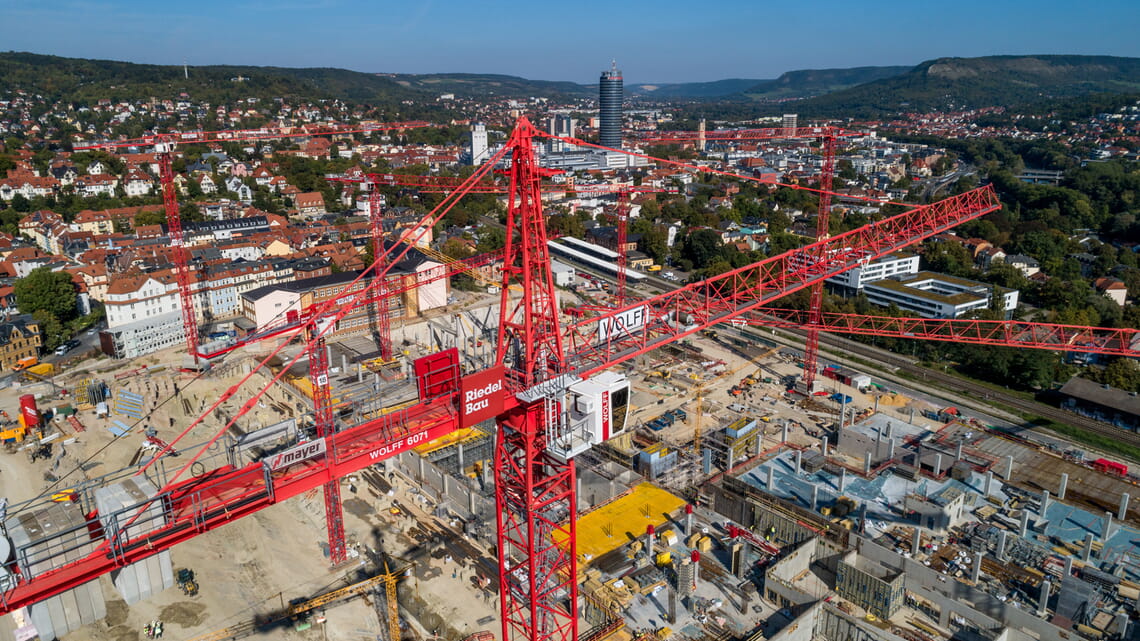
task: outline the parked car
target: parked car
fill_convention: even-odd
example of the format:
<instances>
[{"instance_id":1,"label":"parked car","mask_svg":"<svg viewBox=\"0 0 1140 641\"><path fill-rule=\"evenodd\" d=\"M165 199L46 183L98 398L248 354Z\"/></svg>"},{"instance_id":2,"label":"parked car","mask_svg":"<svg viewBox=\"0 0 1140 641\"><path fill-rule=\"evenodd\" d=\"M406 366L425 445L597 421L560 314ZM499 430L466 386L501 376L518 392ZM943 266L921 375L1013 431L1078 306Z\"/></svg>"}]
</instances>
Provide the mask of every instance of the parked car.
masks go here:
<instances>
[{"instance_id":1,"label":"parked car","mask_svg":"<svg viewBox=\"0 0 1140 641\"><path fill-rule=\"evenodd\" d=\"M75 339L70 339L56 348L55 354L61 356L79 347L81 343Z\"/></svg>"}]
</instances>

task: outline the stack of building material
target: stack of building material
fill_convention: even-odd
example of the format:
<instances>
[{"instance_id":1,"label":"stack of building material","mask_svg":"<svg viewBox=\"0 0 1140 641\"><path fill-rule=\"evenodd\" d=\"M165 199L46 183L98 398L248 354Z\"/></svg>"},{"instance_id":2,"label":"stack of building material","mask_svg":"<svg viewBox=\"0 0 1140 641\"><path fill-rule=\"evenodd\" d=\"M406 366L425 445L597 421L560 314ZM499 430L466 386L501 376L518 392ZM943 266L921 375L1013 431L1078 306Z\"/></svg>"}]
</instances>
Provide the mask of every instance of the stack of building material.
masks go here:
<instances>
[{"instance_id":1,"label":"stack of building material","mask_svg":"<svg viewBox=\"0 0 1140 641\"><path fill-rule=\"evenodd\" d=\"M125 539L134 539L164 525L166 521L160 501L150 501L157 493L156 488L146 478L139 476L129 478L119 483L99 488L95 493L96 506L108 538L122 537L125 529ZM128 604L134 604L174 585L174 575L169 551L165 551L112 573L112 582Z\"/></svg>"},{"instance_id":2,"label":"stack of building material","mask_svg":"<svg viewBox=\"0 0 1140 641\"><path fill-rule=\"evenodd\" d=\"M114 404L113 408L116 413L131 418L138 419L142 417L143 413L144 400L142 396L125 390L119 390L114 399Z\"/></svg>"},{"instance_id":3,"label":"stack of building material","mask_svg":"<svg viewBox=\"0 0 1140 641\"><path fill-rule=\"evenodd\" d=\"M14 559L26 577L35 577L86 556L95 549L82 509L78 503L67 502L57 503L52 502L39 509L24 511L8 518L4 523L14 549ZM91 581L82 585L29 606L28 614L41 639L54 639L87 624L94 623L106 616L105 602L98 581Z\"/></svg>"}]
</instances>

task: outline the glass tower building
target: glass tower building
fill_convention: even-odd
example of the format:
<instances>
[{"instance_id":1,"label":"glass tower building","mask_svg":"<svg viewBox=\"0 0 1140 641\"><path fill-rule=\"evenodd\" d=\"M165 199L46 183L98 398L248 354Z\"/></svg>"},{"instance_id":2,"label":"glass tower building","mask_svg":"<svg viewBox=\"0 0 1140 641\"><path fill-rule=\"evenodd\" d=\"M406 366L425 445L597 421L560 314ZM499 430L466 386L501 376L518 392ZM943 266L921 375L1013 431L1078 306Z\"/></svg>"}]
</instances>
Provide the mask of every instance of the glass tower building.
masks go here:
<instances>
[{"instance_id":1,"label":"glass tower building","mask_svg":"<svg viewBox=\"0 0 1140 641\"><path fill-rule=\"evenodd\" d=\"M617 69L615 61L610 70L602 72L599 85L599 145L614 148L622 148L622 121L623 79L621 71Z\"/></svg>"}]
</instances>

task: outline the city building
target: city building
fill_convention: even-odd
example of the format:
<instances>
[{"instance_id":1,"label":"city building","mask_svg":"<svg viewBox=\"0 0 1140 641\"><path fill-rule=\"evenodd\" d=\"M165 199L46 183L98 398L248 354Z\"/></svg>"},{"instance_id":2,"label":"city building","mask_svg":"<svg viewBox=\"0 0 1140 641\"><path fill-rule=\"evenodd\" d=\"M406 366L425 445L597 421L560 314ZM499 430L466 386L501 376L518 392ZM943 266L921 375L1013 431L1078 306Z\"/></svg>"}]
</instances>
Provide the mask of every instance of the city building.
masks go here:
<instances>
[{"instance_id":1,"label":"city building","mask_svg":"<svg viewBox=\"0 0 1140 641\"><path fill-rule=\"evenodd\" d=\"M622 147L622 118L623 84L622 72L618 70L614 61L610 70L602 72L599 84L599 144L603 146L617 149Z\"/></svg>"},{"instance_id":2,"label":"city building","mask_svg":"<svg viewBox=\"0 0 1140 641\"><path fill-rule=\"evenodd\" d=\"M259 331L285 322L289 311L297 311L314 306L319 307L333 300L348 302L348 296L369 286L368 278L357 281L360 271L347 271L326 276L283 282L256 288L241 294L241 314ZM413 249L404 259L390 268L389 278L405 282L420 281L424 283L391 297L388 304L389 315L393 318L409 318L418 316L425 311L446 305L450 293L449 278L431 279L433 271L442 267L441 263L435 262ZM331 335L340 335L367 331L370 324L371 307L363 304L339 320Z\"/></svg>"},{"instance_id":3,"label":"city building","mask_svg":"<svg viewBox=\"0 0 1140 641\"><path fill-rule=\"evenodd\" d=\"M9 370L21 359L39 355L42 342L39 326L30 315L21 315L0 323L0 369Z\"/></svg>"},{"instance_id":4,"label":"city building","mask_svg":"<svg viewBox=\"0 0 1140 641\"><path fill-rule=\"evenodd\" d=\"M863 290L872 304L887 307L893 304L904 310L914 312L925 318L957 318L974 311L988 308L991 304L991 295L996 292L1003 297L999 307L1008 318L1018 305L1019 291L969 280L931 272L920 272L910 276L896 276L864 284Z\"/></svg>"},{"instance_id":5,"label":"city building","mask_svg":"<svg viewBox=\"0 0 1140 641\"><path fill-rule=\"evenodd\" d=\"M798 126L798 114L784 114L782 120L782 126L785 132L789 135L793 135Z\"/></svg>"},{"instance_id":6,"label":"city building","mask_svg":"<svg viewBox=\"0 0 1140 641\"><path fill-rule=\"evenodd\" d=\"M899 252L872 261L862 266L851 269L826 280L828 284L833 286L848 294L856 293L869 283L897 276L917 274L920 261L918 255L905 252Z\"/></svg>"},{"instance_id":7,"label":"city building","mask_svg":"<svg viewBox=\"0 0 1140 641\"><path fill-rule=\"evenodd\" d=\"M551 264L551 269L554 279L554 285L562 287L569 287L575 284L575 269L569 265L552 259Z\"/></svg>"},{"instance_id":8,"label":"city building","mask_svg":"<svg viewBox=\"0 0 1140 641\"><path fill-rule=\"evenodd\" d=\"M470 133L470 147L471 165L479 166L490 157L490 151L488 143L488 135L484 123L476 123L471 126Z\"/></svg>"},{"instance_id":9,"label":"city building","mask_svg":"<svg viewBox=\"0 0 1140 641\"><path fill-rule=\"evenodd\" d=\"M1058 390L1062 400L1060 406L1070 411L1129 430L1140 429L1140 398L1132 393L1100 384L1086 378L1074 377Z\"/></svg>"}]
</instances>

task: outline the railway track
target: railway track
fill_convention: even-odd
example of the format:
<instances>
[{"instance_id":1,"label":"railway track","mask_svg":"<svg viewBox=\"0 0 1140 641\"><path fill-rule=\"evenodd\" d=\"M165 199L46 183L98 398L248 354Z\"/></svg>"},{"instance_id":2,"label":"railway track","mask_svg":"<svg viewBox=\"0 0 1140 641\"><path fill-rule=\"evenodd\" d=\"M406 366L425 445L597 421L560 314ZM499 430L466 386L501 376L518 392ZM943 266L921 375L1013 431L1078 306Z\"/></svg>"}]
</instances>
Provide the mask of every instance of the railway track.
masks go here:
<instances>
[{"instance_id":1,"label":"railway track","mask_svg":"<svg viewBox=\"0 0 1140 641\"><path fill-rule=\"evenodd\" d=\"M937 385L950 392L969 395L980 405L998 405L1025 412L1056 422L1071 425L1092 433L1112 438L1129 445L1140 447L1140 433L1132 432L1033 400L1029 400L962 378L937 370L930 369L917 364L912 359L854 341L830 334L820 333L820 344L848 352L920 378L916 383L929 382ZM1027 430L1057 438L1057 434L1043 428L1024 425ZM801 337L805 334L803 330L785 329L787 333Z\"/></svg>"},{"instance_id":2,"label":"railway track","mask_svg":"<svg viewBox=\"0 0 1140 641\"><path fill-rule=\"evenodd\" d=\"M920 376L926 381L936 383L948 391L972 395L980 402L992 402L1060 423L1068 424L1096 434L1110 437L1127 444L1140 447L1140 434L1122 429L1070 412L1049 405L1010 394L943 372L923 367L906 358L867 346L857 342L822 334L821 342L877 361L908 373ZM1028 429L1045 434L1056 435L1045 429L1026 426Z\"/></svg>"}]
</instances>

